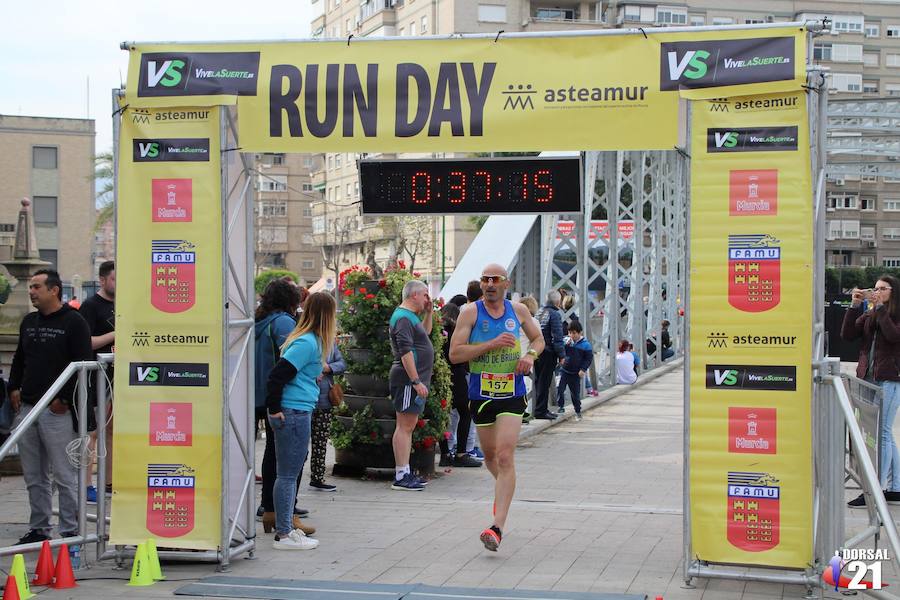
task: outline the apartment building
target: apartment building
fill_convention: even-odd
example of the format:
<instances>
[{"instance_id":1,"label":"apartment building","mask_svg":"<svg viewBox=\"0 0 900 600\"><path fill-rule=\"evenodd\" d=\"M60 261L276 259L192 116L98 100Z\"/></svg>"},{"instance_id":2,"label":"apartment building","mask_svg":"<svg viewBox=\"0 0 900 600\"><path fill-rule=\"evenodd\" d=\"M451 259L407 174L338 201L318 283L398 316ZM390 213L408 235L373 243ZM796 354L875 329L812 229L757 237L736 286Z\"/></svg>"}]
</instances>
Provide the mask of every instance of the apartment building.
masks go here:
<instances>
[{"instance_id":1,"label":"apartment building","mask_svg":"<svg viewBox=\"0 0 900 600\"><path fill-rule=\"evenodd\" d=\"M411 36L460 33L572 30L650 26L699 26L768 23L829 19L832 32L814 40L814 61L829 69L832 99L900 97L900 3L893 0L840 1L832 0L696 0L659 2L639 0L586 2L577 0L365 0L314 0L312 6L320 11L311 24L314 38L345 38L349 36ZM886 177L852 177L836 178L828 183L829 237L826 245L829 264L900 266L900 181ZM312 173L314 187L323 195L323 201L314 205L314 233L329 255L341 254L337 262L344 266L363 261L372 247L379 261L396 249L397 229L383 219L360 216L355 203L359 198L355 164L358 154L322 154L321 169ZM453 233L452 252L431 252L422 269L433 276L442 263L448 271L465 250L473 234L467 217L447 218ZM438 225L433 226L434 233L443 233Z\"/></svg>"},{"instance_id":2,"label":"apartment building","mask_svg":"<svg viewBox=\"0 0 900 600\"><path fill-rule=\"evenodd\" d=\"M256 222L255 233L255 263L257 271L275 268L287 269L296 272L300 277L302 285L312 285L320 278L322 271L322 254L312 235L312 202L320 197L313 189L310 177L310 171L318 157L308 154L258 154L255 161L255 173L256 203L254 217Z\"/></svg>"},{"instance_id":3,"label":"apartment building","mask_svg":"<svg viewBox=\"0 0 900 600\"><path fill-rule=\"evenodd\" d=\"M40 257L58 269L65 282L92 280L96 278L92 262L93 226L95 220L94 169L95 125L93 120L60 118L0 115L0 181L4 182L0 206L0 244L10 244L0 248L0 256L11 254L11 234L15 229L21 199L27 197L31 200Z\"/></svg>"}]
</instances>

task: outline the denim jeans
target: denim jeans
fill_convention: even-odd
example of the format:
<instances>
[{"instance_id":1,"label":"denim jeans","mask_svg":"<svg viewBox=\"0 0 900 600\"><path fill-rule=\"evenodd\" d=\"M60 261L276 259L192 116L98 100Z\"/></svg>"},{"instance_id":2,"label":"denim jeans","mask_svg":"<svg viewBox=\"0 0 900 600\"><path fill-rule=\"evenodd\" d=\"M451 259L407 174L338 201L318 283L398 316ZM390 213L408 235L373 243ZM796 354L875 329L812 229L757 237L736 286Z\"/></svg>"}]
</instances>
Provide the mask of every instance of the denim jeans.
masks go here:
<instances>
[{"instance_id":1,"label":"denim jeans","mask_svg":"<svg viewBox=\"0 0 900 600\"><path fill-rule=\"evenodd\" d=\"M880 432L882 445L880 457L880 477L882 489L895 492L900 491L900 454L893 435L893 425L900 403L900 382L890 381L884 381L880 383L883 391Z\"/></svg>"},{"instance_id":2,"label":"denim jeans","mask_svg":"<svg viewBox=\"0 0 900 600\"><path fill-rule=\"evenodd\" d=\"M565 402L565 389L569 389L573 405L576 413L580 414L581 410L581 403L580 399L581 387L581 382L582 378L576 373L574 374L563 371L560 377L557 393L557 402L559 407L563 409Z\"/></svg>"},{"instance_id":3,"label":"denim jeans","mask_svg":"<svg viewBox=\"0 0 900 600\"><path fill-rule=\"evenodd\" d=\"M285 535L293 529L293 508L296 500L297 488L297 479L307 456L310 441L311 421L311 411L301 411L283 407L284 420L268 417L275 439L276 465L277 475L274 486L273 493L276 517L276 532L281 535Z\"/></svg>"}]
</instances>

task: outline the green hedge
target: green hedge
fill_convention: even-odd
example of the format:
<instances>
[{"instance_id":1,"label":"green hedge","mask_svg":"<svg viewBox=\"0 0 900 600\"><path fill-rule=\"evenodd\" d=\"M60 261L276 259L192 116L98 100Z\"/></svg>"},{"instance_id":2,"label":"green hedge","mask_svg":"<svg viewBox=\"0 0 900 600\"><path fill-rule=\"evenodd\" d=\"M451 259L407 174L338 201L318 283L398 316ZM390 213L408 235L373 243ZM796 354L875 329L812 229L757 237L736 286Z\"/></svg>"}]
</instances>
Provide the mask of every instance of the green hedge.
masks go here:
<instances>
[{"instance_id":1,"label":"green hedge","mask_svg":"<svg viewBox=\"0 0 900 600\"><path fill-rule=\"evenodd\" d=\"M896 268L880 267L827 267L825 275L825 288L827 294L844 294L855 287L862 288L872 288L881 275L888 274L900 278L900 269Z\"/></svg>"},{"instance_id":2,"label":"green hedge","mask_svg":"<svg viewBox=\"0 0 900 600\"><path fill-rule=\"evenodd\" d=\"M295 282L299 283L299 276L293 271L282 269L272 269L263 272L256 276L254 283L255 290L257 294L262 294L270 281L288 276L292 278Z\"/></svg>"}]
</instances>

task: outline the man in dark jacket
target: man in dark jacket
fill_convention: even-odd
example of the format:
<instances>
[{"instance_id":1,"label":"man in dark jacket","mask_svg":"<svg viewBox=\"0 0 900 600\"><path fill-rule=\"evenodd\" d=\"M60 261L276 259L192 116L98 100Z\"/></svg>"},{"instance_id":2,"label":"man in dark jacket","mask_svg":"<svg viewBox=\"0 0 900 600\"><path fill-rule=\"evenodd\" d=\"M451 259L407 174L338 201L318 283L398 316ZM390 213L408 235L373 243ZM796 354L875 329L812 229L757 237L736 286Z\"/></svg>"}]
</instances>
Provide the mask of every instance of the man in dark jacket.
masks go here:
<instances>
[{"instance_id":1,"label":"man in dark jacket","mask_svg":"<svg viewBox=\"0 0 900 600\"><path fill-rule=\"evenodd\" d=\"M545 306L541 308L535 316L539 322L545 345L543 350L535 364L536 380L535 391L534 418L554 420L556 415L549 412L548 405L550 387L552 383L556 366L565 356L564 333L562 323L562 316L559 308L561 301L561 294L555 290L548 292Z\"/></svg>"},{"instance_id":2,"label":"man in dark jacket","mask_svg":"<svg viewBox=\"0 0 900 600\"><path fill-rule=\"evenodd\" d=\"M56 270L42 269L36 272L29 282L29 297L37 311L26 315L21 323L18 344L13 360L9 384L11 405L17 413L16 425L23 420L71 362L92 360L91 335L88 325L78 311L63 303L61 297L62 283ZM66 446L77 438L77 418L75 402L76 377L72 377L59 394L20 439L18 446L31 510L30 531L19 540L19 545L47 540L51 531L52 502L51 469L54 483L59 491L59 533L64 537L77 534L77 501L78 470L69 460Z\"/></svg>"}]
</instances>

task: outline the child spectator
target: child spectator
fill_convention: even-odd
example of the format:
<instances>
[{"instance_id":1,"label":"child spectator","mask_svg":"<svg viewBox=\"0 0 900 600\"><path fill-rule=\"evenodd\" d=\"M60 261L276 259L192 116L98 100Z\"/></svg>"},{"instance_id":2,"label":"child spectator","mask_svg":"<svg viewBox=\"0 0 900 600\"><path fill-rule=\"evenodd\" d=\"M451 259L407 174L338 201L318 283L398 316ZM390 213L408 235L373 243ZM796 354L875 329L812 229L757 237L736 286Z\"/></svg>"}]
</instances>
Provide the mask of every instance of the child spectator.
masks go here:
<instances>
[{"instance_id":1,"label":"child spectator","mask_svg":"<svg viewBox=\"0 0 900 600\"><path fill-rule=\"evenodd\" d=\"M576 421L582 420L580 395L582 380L593 361L593 350L591 345L582 335L583 329L579 321L574 320L569 323L568 332L568 337L565 342L565 357L561 365L561 374L557 392L558 404L558 414L564 413L564 396L565 388L568 387L571 395L574 408Z\"/></svg>"}]
</instances>

